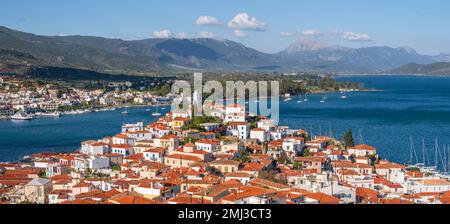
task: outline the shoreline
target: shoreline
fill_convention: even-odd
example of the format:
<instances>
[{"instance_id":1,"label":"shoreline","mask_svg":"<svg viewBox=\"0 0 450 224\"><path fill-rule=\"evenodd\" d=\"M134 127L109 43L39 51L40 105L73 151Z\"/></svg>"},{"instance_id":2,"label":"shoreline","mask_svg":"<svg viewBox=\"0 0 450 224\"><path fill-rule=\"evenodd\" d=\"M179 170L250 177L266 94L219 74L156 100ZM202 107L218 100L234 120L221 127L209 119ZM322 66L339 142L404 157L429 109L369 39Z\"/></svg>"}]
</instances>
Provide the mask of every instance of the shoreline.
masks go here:
<instances>
[{"instance_id":1,"label":"shoreline","mask_svg":"<svg viewBox=\"0 0 450 224\"><path fill-rule=\"evenodd\" d=\"M109 107L105 107L98 109L84 109L65 111L58 111L60 114L60 116L45 116L33 114L29 114L33 116L33 119L52 118L58 118L62 116L77 115L79 115L89 113L94 113L112 111L119 109L127 108L137 108L148 107L165 106L169 106L172 104L168 103L163 103L165 104L153 105L132 105L134 104L115 106ZM9 117L0 117L0 121L7 120L11 121L16 119Z\"/></svg>"},{"instance_id":2,"label":"shoreline","mask_svg":"<svg viewBox=\"0 0 450 224\"><path fill-rule=\"evenodd\" d=\"M385 77L389 76L404 77L409 77L407 76L414 77L429 77L450 78L450 73L449 75L441 74L388 74L384 73L376 74L371 73L373 74L335 74L331 76L334 77L356 77L361 76L365 77L372 76L385 76Z\"/></svg>"}]
</instances>

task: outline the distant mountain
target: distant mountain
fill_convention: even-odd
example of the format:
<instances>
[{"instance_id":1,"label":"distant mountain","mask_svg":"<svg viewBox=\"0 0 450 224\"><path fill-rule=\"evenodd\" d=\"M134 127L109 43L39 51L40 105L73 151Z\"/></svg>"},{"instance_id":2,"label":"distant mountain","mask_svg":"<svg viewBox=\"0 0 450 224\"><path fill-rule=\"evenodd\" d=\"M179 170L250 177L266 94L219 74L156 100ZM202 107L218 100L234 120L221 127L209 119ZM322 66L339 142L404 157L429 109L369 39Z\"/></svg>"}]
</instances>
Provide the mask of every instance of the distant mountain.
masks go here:
<instances>
[{"instance_id":1,"label":"distant mountain","mask_svg":"<svg viewBox=\"0 0 450 224\"><path fill-rule=\"evenodd\" d=\"M29 61L32 65L39 66L43 65L48 66L72 67L97 71L111 71L124 72L132 70L137 71L147 70L148 71L157 70L163 67L152 57L143 55L139 56L133 56L111 52L101 49L72 43L65 41L60 37L55 37L41 36L12 30L4 27L0 27L0 49L11 50L31 55L39 60L33 61ZM18 61L12 61L12 62L16 63Z\"/></svg>"},{"instance_id":2,"label":"distant mountain","mask_svg":"<svg viewBox=\"0 0 450 224\"><path fill-rule=\"evenodd\" d=\"M437 62L439 63L434 63L425 65L415 64L414 63L405 65L398 68L392 70L391 73L396 74L422 74L427 75L425 74L434 75L450 75L450 62Z\"/></svg>"},{"instance_id":3,"label":"distant mountain","mask_svg":"<svg viewBox=\"0 0 450 224\"><path fill-rule=\"evenodd\" d=\"M392 69L408 63L419 63L423 64L435 62L431 57L427 56L419 55L414 49L405 47L400 48L382 47L367 47L355 49L308 40L301 39L294 43L278 54L280 57L303 64L303 67L313 70L317 70L343 72L379 72Z\"/></svg>"},{"instance_id":4,"label":"distant mountain","mask_svg":"<svg viewBox=\"0 0 450 224\"><path fill-rule=\"evenodd\" d=\"M419 55L415 50L409 48L369 47L356 49L309 40L301 39L293 43L283 51L275 54L264 53L229 40L220 40L204 38L186 39L177 39L173 38L161 39L156 38L130 41L88 36L43 36L17 31L0 26L0 72L21 72L36 67L59 67L93 71L100 73L142 75L163 71L184 71L195 70L230 71L302 71L343 72L347 73L358 72L378 72L387 71L409 63L426 64L436 62L435 57Z\"/></svg>"},{"instance_id":5,"label":"distant mountain","mask_svg":"<svg viewBox=\"0 0 450 224\"><path fill-rule=\"evenodd\" d=\"M440 55L431 56L432 59L438 62L450 62L450 54L438 54Z\"/></svg>"},{"instance_id":6,"label":"distant mountain","mask_svg":"<svg viewBox=\"0 0 450 224\"><path fill-rule=\"evenodd\" d=\"M303 64L306 63L327 62L331 62L336 61L343 57L351 48L348 48L336 45L331 45L326 43L304 39L300 39L289 46L283 51L278 53L277 55L282 58L291 60L297 63Z\"/></svg>"},{"instance_id":7,"label":"distant mountain","mask_svg":"<svg viewBox=\"0 0 450 224\"><path fill-rule=\"evenodd\" d=\"M85 36L40 36L13 30L0 26L0 49L13 50L26 53L40 59L42 64L53 66L65 66L98 71L102 72L135 73L146 71L153 71L185 69L224 70L249 70L266 66L273 66L277 67L283 64L276 56L260 52L238 43L227 40L219 40L203 38L193 39L151 39L131 41Z\"/></svg>"},{"instance_id":8,"label":"distant mountain","mask_svg":"<svg viewBox=\"0 0 450 224\"><path fill-rule=\"evenodd\" d=\"M339 70L345 70L349 69L359 71L383 71L392 69L406 64L411 63L425 64L435 62L430 57L426 56L419 55L416 51L410 48L373 47L364 47L366 48L353 49L349 51L340 59L333 64Z\"/></svg>"}]
</instances>

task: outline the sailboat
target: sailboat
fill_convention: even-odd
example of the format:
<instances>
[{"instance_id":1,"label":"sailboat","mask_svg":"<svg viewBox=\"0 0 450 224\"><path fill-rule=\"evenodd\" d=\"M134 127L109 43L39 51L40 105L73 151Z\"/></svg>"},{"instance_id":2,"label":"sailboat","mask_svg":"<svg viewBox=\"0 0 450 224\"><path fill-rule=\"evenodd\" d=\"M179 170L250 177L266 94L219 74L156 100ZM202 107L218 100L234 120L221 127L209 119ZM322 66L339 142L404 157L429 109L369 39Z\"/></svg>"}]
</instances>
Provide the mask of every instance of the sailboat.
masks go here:
<instances>
[{"instance_id":1,"label":"sailboat","mask_svg":"<svg viewBox=\"0 0 450 224\"><path fill-rule=\"evenodd\" d=\"M324 96L323 96L321 101L319 102L321 103L325 103L325 100L328 99Z\"/></svg>"},{"instance_id":2,"label":"sailboat","mask_svg":"<svg viewBox=\"0 0 450 224\"><path fill-rule=\"evenodd\" d=\"M308 102L310 100L306 97L308 96L306 94L303 100L303 102Z\"/></svg>"},{"instance_id":3,"label":"sailboat","mask_svg":"<svg viewBox=\"0 0 450 224\"><path fill-rule=\"evenodd\" d=\"M345 92L341 92L341 94L340 98L343 99L347 99L347 94L346 96Z\"/></svg>"},{"instance_id":4,"label":"sailboat","mask_svg":"<svg viewBox=\"0 0 450 224\"><path fill-rule=\"evenodd\" d=\"M124 115L129 114L128 107L129 106L125 107L125 110L121 113L124 114L126 114Z\"/></svg>"},{"instance_id":5,"label":"sailboat","mask_svg":"<svg viewBox=\"0 0 450 224\"><path fill-rule=\"evenodd\" d=\"M152 116L161 116L161 113L158 112L159 106L159 102L156 107L156 112L152 113Z\"/></svg>"}]
</instances>

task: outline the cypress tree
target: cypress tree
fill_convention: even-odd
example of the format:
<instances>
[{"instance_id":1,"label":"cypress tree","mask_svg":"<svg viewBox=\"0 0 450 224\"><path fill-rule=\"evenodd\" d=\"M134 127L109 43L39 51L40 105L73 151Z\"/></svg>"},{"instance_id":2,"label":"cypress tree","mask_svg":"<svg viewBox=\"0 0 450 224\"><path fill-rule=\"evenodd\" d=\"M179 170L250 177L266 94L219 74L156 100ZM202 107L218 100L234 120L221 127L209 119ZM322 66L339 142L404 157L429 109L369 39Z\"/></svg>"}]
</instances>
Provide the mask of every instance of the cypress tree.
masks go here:
<instances>
[{"instance_id":1,"label":"cypress tree","mask_svg":"<svg viewBox=\"0 0 450 224\"><path fill-rule=\"evenodd\" d=\"M344 133L344 144L345 148L347 148L355 146L354 140L353 137L352 130L350 129Z\"/></svg>"}]
</instances>

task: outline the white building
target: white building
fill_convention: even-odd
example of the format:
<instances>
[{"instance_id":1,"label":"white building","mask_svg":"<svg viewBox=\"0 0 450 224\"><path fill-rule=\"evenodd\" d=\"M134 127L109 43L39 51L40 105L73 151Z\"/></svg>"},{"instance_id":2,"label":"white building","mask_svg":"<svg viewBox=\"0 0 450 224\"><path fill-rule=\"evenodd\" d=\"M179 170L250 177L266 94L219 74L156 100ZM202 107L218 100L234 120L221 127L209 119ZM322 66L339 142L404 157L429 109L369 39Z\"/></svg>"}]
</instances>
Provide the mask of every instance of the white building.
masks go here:
<instances>
[{"instance_id":1,"label":"white building","mask_svg":"<svg viewBox=\"0 0 450 224\"><path fill-rule=\"evenodd\" d=\"M225 116L224 121L225 123L232 122L245 122L246 118L245 111L245 107L241 105L237 104L233 104L228 106L227 106L225 110Z\"/></svg>"},{"instance_id":2,"label":"white building","mask_svg":"<svg viewBox=\"0 0 450 224\"><path fill-rule=\"evenodd\" d=\"M209 139L202 139L195 142L195 145L198 150L202 150L207 152L212 153L219 151L219 143L213 140Z\"/></svg>"},{"instance_id":3,"label":"white building","mask_svg":"<svg viewBox=\"0 0 450 224\"><path fill-rule=\"evenodd\" d=\"M134 124L124 124L122 127L122 133L129 132L133 132L140 131L144 130L144 123L142 122L138 122Z\"/></svg>"},{"instance_id":4,"label":"white building","mask_svg":"<svg viewBox=\"0 0 450 224\"><path fill-rule=\"evenodd\" d=\"M255 128L250 131L250 139L256 139L260 142L262 143L270 140L270 133L264 129L262 128Z\"/></svg>"},{"instance_id":5,"label":"white building","mask_svg":"<svg viewBox=\"0 0 450 224\"><path fill-rule=\"evenodd\" d=\"M112 142L114 144L125 144L134 145L135 141L135 139L128 136L128 135L123 134L119 134L114 136L113 135Z\"/></svg>"},{"instance_id":6,"label":"white building","mask_svg":"<svg viewBox=\"0 0 450 224\"><path fill-rule=\"evenodd\" d=\"M89 155L100 155L107 154L109 151L109 146L107 143L95 141L86 141L81 143L81 147L80 152L81 153Z\"/></svg>"},{"instance_id":7,"label":"white building","mask_svg":"<svg viewBox=\"0 0 450 224\"><path fill-rule=\"evenodd\" d=\"M240 139L248 139L250 132L250 125L246 122L230 122L228 126L228 131L231 135L236 136Z\"/></svg>"},{"instance_id":8,"label":"white building","mask_svg":"<svg viewBox=\"0 0 450 224\"><path fill-rule=\"evenodd\" d=\"M328 186L320 189L318 191L325 194L334 196L334 197L338 198L345 203L355 203L356 201L356 188L346 187L339 185L333 184L332 186Z\"/></svg>"},{"instance_id":9,"label":"white building","mask_svg":"<svg viewBox=\"0 0 450 224\"><path fill-rule=\"evenodd\" d=\"M128 144L114 144L112 145L111 146L111 152L114 153L122 154L123 156L127 156L135 154L134 153L134 151L133 146L132 146Z\"/></svg>"},{"instance_id":10,"label":"white building","mask_svg":"<svg viewBox=\"0 0 450 224\"><path fill-rule=\"evenodd\" d=\"M150 149L143 152L143 156L145 160L147 160L155 162L164 163L164 157L165 149L163 148L152 148L154 149Z\"/></svg>"}]
</instances>

